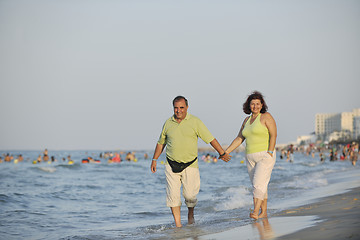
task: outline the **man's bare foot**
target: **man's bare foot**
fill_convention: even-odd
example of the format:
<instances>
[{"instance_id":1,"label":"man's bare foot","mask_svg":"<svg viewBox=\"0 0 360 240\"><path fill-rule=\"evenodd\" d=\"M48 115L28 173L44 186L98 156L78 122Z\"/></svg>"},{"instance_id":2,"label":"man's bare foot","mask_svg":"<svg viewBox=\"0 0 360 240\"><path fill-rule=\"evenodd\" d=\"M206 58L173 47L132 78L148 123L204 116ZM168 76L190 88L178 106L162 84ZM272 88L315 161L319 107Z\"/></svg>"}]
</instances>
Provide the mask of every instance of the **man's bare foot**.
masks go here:
<instances>
[{"instance_id":1,"label":"man's bare foot","mask_svg":"<svg viewBox=\"0 0 360 240\"><path fill-rule=\"evenodd\" d=\"M194 208L188 208L188 224L190 225L195 223L194 214Z\"/></svg>"},{"instance_id":2,"label":"man's bare foot","mask_svg":"<svg viewBox=\"0 0 360 240\"><path fill-rule=\"evenodd\" d=\"M194 215L189 213L188 216L188 224L190 225L195 223Z\"/></svg>"},{"instance_id":3,"label":"man's bare foot","mask_svg":"<svg viewBox=\"0 0 360 240\"><path fill-rule=\"evenodd\" d=\"M195 219L193 218L189 218L188 220L188 224L191 225L195 223Z\"/></svg>"}]
</instances>

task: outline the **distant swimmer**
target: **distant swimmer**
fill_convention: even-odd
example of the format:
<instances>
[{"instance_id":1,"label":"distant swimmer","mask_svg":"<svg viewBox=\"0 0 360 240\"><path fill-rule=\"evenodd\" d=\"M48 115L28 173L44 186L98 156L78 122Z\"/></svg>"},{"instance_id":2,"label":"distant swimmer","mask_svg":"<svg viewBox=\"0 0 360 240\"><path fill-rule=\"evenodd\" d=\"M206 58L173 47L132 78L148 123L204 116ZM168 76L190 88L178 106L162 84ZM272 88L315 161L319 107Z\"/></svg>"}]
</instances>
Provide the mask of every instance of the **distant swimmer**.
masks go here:
<instances>
[{"instance_id":1,"label":"distant swimmer","mask_svg":"<svg viewBox=\"0 0 360 240\"><path fill-rule=\"evenodd\" d=\"M358 161L359 149L359 144L355 142L353 142L351 147L350 150L350 159L353 166L355 166L357 161Z\"/></svg>"},{"instance_id":2,"label":"distant swimmer","mask_svg":"<svg viewBox=\"0 0 360 240\"><path fill-rule=\"evenodd\" d=\"M286 154L286 153L285 149L283 149L281 150L280 159L283 159Z\"/></svg>"},{"instance_id":3,"label":"distant swimmer","mask_svg":"<svg viewBox=\"0 0 360 240\"><path fill-rule=\"evenodd\" d=\"M121 161L121 157L119 153L116 153L114 157L110 160L109 159L109 163L111 161L113 163L120 163Z\"/></svg>"},{"instance_id":4,"label":"distant swimmer","mask_svg":"<svg viewBox=\"0 0 360 240\"><path fill-rule=\"evenodd\" d=\"M128 152L125 158L127 161L134 161L135 159L135 154L131 152Z\"/></svg>"},{"instance_id":5,"label":"distant swimmer","mask_svg":"<svg viewBox=\"0 0 360 240\"><path fill-rule=\"evenodd\" d=\"M8 153L7 153L4 159L5 162L10 162L11 160L10 154Z\"/></svg>"},{"instance_id":6,"label":"distant swimmer","mask_svg":"<svg viewBox=\"0 0 360 240\"><path fill-rule=\"evenodd\" d=\"M54 156L51 156L51 162L56 162L57 161Z\"/></svg>"},{"instance_id":7,"label":"distant swimmer","mask_svg":"<svg viewBox=\"0 0 360 240\"><path fill-rule=\"evenodd\" d=\"M289 147L288 151L287 152L287 160L285 161L290 161L292 164L294 161L294 149L292 143Z\"/></svg>"},{"instance_id":8,"label":"distant swimmer","mask_svg":"<svg viewBox=\"0 0 360 240\"><path fill-rule=\"evenodd\" d=\"M331 161L335 161L336 159L335 160L335 155L333 149L330 149L329 154L329 160Z\"/></svg>"},{"instance_id":9,"label":"distant swimmer","mask_svg":"<svg viewBox=\"0 0 360 240\"><path fill-rule=\"evenodd\" d=\"M43 161L48 161L49 160L48 151L46 148L43 153Z\"/></svg>"},{"instance_id":10,"label":"distant swimmer","mask_svg":"<svg viewBox=\"0 0 360 240\"><path fill-rule=\"evenodd\" d=\"M100 163L100 160L93 159L92 157L88 157L87 159L82 159L82 163Z\"/></svg>"},{"instance_id":11,"label":"distant swimmer","mask_svg":"<svg viewBox=\"0 0 360 240\"><path fill-rule=\"evenodd\" d=\"M90 162L89 159L82 159L82 163L89 163Z\"/></svg>"},{"instance_id":12,"label":"distant swimmer","mask_svg":"<svg viewBox=\"0 0 360 240\"><path fill-rule=\"evenodd\" d=\"M319 156L320 156L320 160L321 162L325 162L325 155L321 152Z\"/></svg>"},{"instance_id":13,"label":"distant swimmer","mask_svg":"<svg viewBox=\"0 0 360 240\"><path fill-rule=\"evenodd\" d=\"M70 165L74 164L74 162L71 158L71 155L68 155L67 158L69 166Z\"/></svg>"}]
</instances>

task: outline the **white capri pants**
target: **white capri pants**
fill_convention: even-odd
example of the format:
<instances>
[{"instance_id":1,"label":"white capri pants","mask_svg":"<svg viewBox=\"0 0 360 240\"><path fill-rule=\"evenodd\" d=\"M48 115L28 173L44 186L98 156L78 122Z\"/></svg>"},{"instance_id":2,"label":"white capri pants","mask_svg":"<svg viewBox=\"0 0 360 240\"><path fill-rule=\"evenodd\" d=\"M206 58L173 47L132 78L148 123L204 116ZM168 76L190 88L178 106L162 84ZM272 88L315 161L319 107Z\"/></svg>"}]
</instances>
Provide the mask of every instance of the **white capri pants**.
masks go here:
<instances>
[{"instance_id":1,"label":"white capri pants","mask_svg":"<svg viewBox=\"0 0 360 240\"><path fill-rule=\"evenodd\" d=\"M165 166L165 172L167 184L166 189L166 202L168 207L176 207L181 206L181 198L180 193L181 185L183 185L183 190L182 192L185 199L185 204L189 207L195 207L197 203L197 195L200 189L200 179L199 168L188 167L179 173L173 173L171 168L168 162Z\"/></svg>"},{"instance_id":2,"label":"white capri pants","mask_svg":"<svg viewBox=\"0 0 360 240\"><path fill-rule=\"evenodd\" d=\"M266 151L259 152L246 155L248 173L253 187L253 197L263 200L268 198L267 190L268 186L271 176L272 171L276 161L276 152L274 151L272 158Z\"/></svg>"}]
</instances>

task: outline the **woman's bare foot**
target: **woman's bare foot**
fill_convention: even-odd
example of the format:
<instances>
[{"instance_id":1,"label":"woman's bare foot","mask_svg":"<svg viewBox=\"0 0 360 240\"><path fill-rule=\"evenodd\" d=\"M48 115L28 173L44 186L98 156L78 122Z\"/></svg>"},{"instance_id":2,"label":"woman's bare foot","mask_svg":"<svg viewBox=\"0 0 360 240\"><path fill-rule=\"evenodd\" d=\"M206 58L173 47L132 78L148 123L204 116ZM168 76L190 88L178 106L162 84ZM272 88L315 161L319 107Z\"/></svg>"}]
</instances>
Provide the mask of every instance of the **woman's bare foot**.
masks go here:
<instances>
[{"instance_id":1,"label":"woman's bare foot","mask_svg":"<svg viewBox=\"0 0 360 240\"><path fill-rule=\"evenodd\" d=\"M250 218L252 218L256 220L259 218L258 214L254 212L251 212L250 214Z\"/></svg>"},{"instance_id":2,"label":"woman's bare foot","mask_svg":"<svg viewBox=\"0 0 360 240\"><path fill-rule=\"evenodd\" d=\"M267 212L261 212L258 216L258 218L267 218L268 216L267 217Z\"/></svg>"}]
</instances>

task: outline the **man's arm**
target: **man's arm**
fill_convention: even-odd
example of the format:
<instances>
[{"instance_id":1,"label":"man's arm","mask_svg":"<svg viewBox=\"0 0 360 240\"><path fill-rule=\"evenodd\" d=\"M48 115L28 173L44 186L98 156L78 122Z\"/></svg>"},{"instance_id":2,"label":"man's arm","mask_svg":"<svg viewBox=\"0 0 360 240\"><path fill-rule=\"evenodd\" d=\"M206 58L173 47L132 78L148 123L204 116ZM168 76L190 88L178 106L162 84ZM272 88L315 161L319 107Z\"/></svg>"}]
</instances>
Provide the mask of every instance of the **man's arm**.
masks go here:
<instances>
[{"instance_id":1,"label":"man's arm","mask_svg":"<svg viewBox=\"0 0 360 240\"><path fill-rule=\"evenodd\" d=\"M218 152L220 156L223 161L228 162L231 158L231 156L227 153L223 149L215 137L210 143L213 148Z\"/></svg>"},{"instance_id":2,"label":"man's arm","mask_svg":"<svg viewBox=\"0 0 360 240\"><path fill-rule=\"evenodd\" d=\"M161 144L157 143L152 160L151 166L151 170L154 174L156 171L156 167L157 163L156 161L160 156L164 149L166 145L167 144Z\"/></svg>"}]
</instances>

